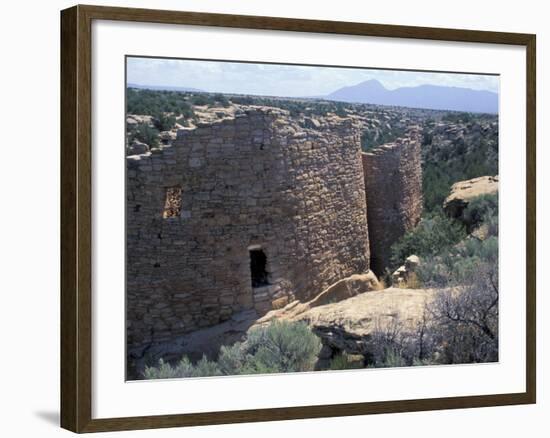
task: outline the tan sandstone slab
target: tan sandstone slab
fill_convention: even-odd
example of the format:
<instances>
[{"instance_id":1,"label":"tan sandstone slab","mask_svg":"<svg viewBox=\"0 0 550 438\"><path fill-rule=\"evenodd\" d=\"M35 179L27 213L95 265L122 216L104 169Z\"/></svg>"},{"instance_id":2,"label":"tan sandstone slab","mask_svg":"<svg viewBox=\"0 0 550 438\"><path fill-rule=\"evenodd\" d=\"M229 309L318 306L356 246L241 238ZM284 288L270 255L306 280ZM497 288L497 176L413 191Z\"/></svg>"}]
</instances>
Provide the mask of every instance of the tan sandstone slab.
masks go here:
<instances>
[{"instance_id":1,"label":"tan sandstone slab","mask_svg":"<svg viewBox=\"0 0 550 438\"><path fill-rule=\"evenodd\" d=\"M443 207L447 214L453 217L459 217L462 213L463 209L467 206L470 200L483 195L490 195L498 193L498 186L499 178L497 174L496 176L484 176L468 180L458 182L452 185L450 195L445 199Z\"/></svg>"}]
</instances>

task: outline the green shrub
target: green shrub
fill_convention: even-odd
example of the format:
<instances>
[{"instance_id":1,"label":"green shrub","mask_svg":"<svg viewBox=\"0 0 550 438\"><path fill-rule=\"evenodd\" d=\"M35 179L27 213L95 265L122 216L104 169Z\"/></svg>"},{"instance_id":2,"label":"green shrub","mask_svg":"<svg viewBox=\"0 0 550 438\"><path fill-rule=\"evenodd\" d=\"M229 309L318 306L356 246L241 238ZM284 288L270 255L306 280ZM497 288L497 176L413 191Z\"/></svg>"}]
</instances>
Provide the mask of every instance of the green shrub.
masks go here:
<instances>
[{"instance_id":1,"label":"green shrub","mask_svg":"<svg viewBox=\"0 0 550 438\"><path fill-rule=\"evenodd\" d=\"M399 352L396 348L388 348L386 352L385 358L383 362L377 364L377 367L402 367L408 365L405 359Z\"/></svg>"},{"instance_id":2,"label":"green shrub","mask_svg":"<svg viewBox=\"0 0 550 438\"><path fill-rule=\"evenodd\" d=\"M436 365L439 363L433 359L423 359L415 358L413 361L412 367L413 366L427 366Z\"/></svg>"},{"instance_id":3,"label":"green shrub","mask_svg":"<svg viewBox=\"0 0 550 438\"><path fill-rule=\"evenodd\" d=\"M461 219L467 227L470 232L481 224L486 222L491 223L496 219L498 224L498 195L481 195L471 200L463 211Z\"/></svg>"},{"instance_id":4,"label":"green shrub","mask_svg":"<svg viewBox=\"0 0 550 438\"><path fill-rule=\"evenodd\" d=\"M418 267L416 272L422 284L429 286L443 286L471 284L477 281L478 273L483 269L497 269L498 265L498 238L494 235L482 241L474 238L470 238L450 249L436 256L425 258Z\"/></svg>"},{"instance_id":5,"label":"green shrub","mask_svg":"<svg viewBox=\"0 0 550 438\"><path fill-rule=\"evenodd\" d=\"M221 375L222 374L219 368L215 362L210 362L204 356L195 366L190 362L188 358L184 356L178 363L173 366L161 359L160 358L158 367L145 367L144 376L147 379L162 379L173 378L196 377L201 377Z\"/></svg>"},{"instance_id":6,"label":"green shrub","mask_svg":"<svg viewBox=\"0 0 550 438\"><path fill-rule=\"evenodd\" d=\"M225 95L220 93L215 93L217 94L214 94L213 98L217 104L221 105L222 107L226 107L226 108L230 106L230 103L228 99Z\"/></svg>"},{"instance_id":7,"label":"green shrub","mask_svg":"<svg viewBox=\"0 0 550 438\"><path fill-rule=\"evenodd\" d=\"M404 259L413 253L422 258L422 262L417 269L416 273L421 284L425 286L444 286L460 284L468 284L475 280L477 273L482 266L498 266L498 197L494 195L485 195L472 200L464 211L462 220L449 219L439 210L422 219L419 225L392 246L392 262L395 267L403 263ZM466 234L483 224L488 228L483 241Z\"/></svg>"},{"instance_id":8,"label":"green shrub","mask_svg":"<svg viewBox=\"0 0 550 438\"><path fill-rule=\"evenodd\" d=\"M321 343L319 339L304 322L285 322L276 321L265 327L259 327L251 330L246 341L237 343L231 346L221 346L218 362L208 361L205 356L194 366L187 357L183 357L177 364L173 366L161 360L157 367L145 367L144 378L151 379L214 376L221 375L256 374L313 371L317 356L321 348Z\"/></svg>"},{"instance_id":9,"label":"green shrub","mask_svg":"<svg viewBox=\"0 0 550 438\"><path fill-rule=\"evenodd\" d=\"M245 343L241 342L237 342L231 346L221 346L217 364L224 375L228 375L239 374L239 370L241 370L247 361L247 353Z\"/></svg>"},{"instance_id":10,"label":"green shrub","mask_svg":"<svg viewBox=\"0 0 550 438\"><path fill-rule=\"evenodd\" d=\"M367 353L368 361L367 368L386 368L410 366L413 364L413 359L405 357L405 354L400 343L402 341L388 341L387 339L379 338L375 342L371 342L371 347L373 350Z\"/></svg>"},{"instance_id":11,"label":"green shrub","mask_svg":"<svg viewBox=\"0 0 550 438\"><path fill-rule=\"evenodd\" d=\"M156 128L150 127L147 123L143 123L138 125L138 127L131 131L128 138L130 145L135 139L152 147L158 145L159 139L159 132Z\"/></svg>"},{"instance_id":12,"label":"green shrub","mask_svg":"<svg viewBox=\"0 0 550 438\"><path fill-rule=\"evenodd\" d=\"M467 123L473 120L475 116L471 113L465 112L449 112L444 115L441 120L453 123Z\"/></svg>"},{"instance_id":13,"label":"green shrub","mask_svg":"<svg viewBox=\"0 0 550 438\"><path fill-rule=\"evenodd\" d=\"M422 285L427 286L446 286L451 280L452 275L448 264L443 261L442 258L436 257L430 258L423 259L422 264L416 268L416 273Z\"/></svg>"},{"instance_id":14,"label":"green shrub","mask_svg":"<svg viewBox=\"0 0 550 438\"><path fill-rule=\"evenodd\" d=\"M194 373L193 377L197 377L216 376L223 375L217 363L212 361L208 361L205 356L195 365L194 369Z\"/></svg>"},{"instance_id":15,"label":"green shrub","mask_svg":"<svg viewBox=\"0 0 550 438\"><path fill-rule=\"evenodd\" d=\"M201 94L203 93L199 94L193 95L192 100L193 105L201 106L208 105L214 103L214 100L210 98L207 94Z\"/></svg>"},{"instance_id":16,"label":"green shrub","mask_svg":"<svg viewBox=\"0 0 550 438\"><path fill-rule=\"evenodd\" d=\"M144 377L147 379L163 379L170 378L189 377L192 372L192 366L188 359L185 356L176 366L172 366L168 363L160 359L158 367L150 366L152 367L146 366L144 373Z\"/></svg>"},{"instance_id":17,"label":"green shrub","mask_svg":"<svg viewBox=\"0 0 550 438\"><path fill-rule=\"evenodd\" d=\"M139 89L128 88L126 96L127 102L127 114L134 114L156 116L161 113L170 112L183 115L189 118L193 116L194 112L188 100L188 93L176 91Z\"/></svg>"},{"instance_id":18,"label":"green shrub","mask_svg":"<svg viewBox=\"0 0 550 438\"><path fill-rule=\"evenodd\" d=\"M461 224L456 221L445 216L440 209L436 212L428 215L421 220L417 227L407 233L396 243L391 248L392 255L391 260L392 264L392 268L396 268L404 262L407 257L413 254L417 255L422 258L429 257L440 253L463 239L467 235Z\"/></svg>"},{"instance_id":19,"label":"green shrub","mask_svg":"<svg viewBox=\"0 0 550 438\"><path fill-rule=\"evenodd\" d=\"M158 131L167 131L171 130L174 126L176 122L176 118L173 116L168 116L163 113L158 113L153 119L153 123L155 127Z\"/></svg>"},{"instance_id":20,"label":"green shrub","mask_svg":"<svg viewBox=\"0 0 550 438\"><path fill-rule=\"evenodd\" d=\"M319 339L303 321L294 323L282 321L276 321L265 327L257 328L251 331L245 343L246 355L246 360L243 366L245 373L292 372L312 370L321 347L321 343Z\"/></svg>"},{"instance_id":21,"label":"green shrub","mask_svg":"<svg viewBox=\"0 0 550 438\"><path fill-rule=\"evenodd\" d=\"M498 239L496 236L492 236L482 241L475 239L467 239L465 242L463 247L459 248L459 255L465 258L477 258L481 261L496 263L498 260Z\"/></svg>"},{"instance_id":22,"label":"green shrub","mask_svg":"<svg viewBox=\"0 0 550 438\"><path fill-rule=\"evenodd\" d=\"M494 175L498 173L498 138L491 137L496 131L476 139L468 138L465 143L457 142L450 147L442 147L438 140L434 140L431 132L425 132L423 141L422 154L423 161L422 168L422 181L424 205L424 211L431 212L442 207L444 200L449 194L453 183L487 175Z\"/></svg>"}]
</instances>

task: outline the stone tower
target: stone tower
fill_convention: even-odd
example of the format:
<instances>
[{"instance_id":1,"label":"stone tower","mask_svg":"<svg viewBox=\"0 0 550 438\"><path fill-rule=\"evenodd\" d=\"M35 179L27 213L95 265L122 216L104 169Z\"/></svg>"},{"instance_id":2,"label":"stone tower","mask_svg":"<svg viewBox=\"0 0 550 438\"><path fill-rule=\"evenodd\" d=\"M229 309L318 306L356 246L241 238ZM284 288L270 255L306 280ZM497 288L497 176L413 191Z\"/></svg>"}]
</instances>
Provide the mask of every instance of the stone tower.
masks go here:
<instances>
[{"instance_id":1,"label":"stone tower","mask_svg":"<svg viewBox=\"0 0 550 438\"><path fill-rule=\"evenodd\" d=\"M421 217L423 204L422 191L422 179L420 145L420 136L418 128L413 128L408 131L407 136L390 143L378 147L362 155L367 201L367 211L371 258L370 267L379 277L389 265L391 254L391 246L407 232L417 225Z\"/></svg>"},{"instance_id":2,"label":"stone tower","mask_svg":"<svg viewBox=\"0 0 550 438\"><path fill-rule=\"evenodd\" d=\"M258 108L236 117L178 132L177 141L171 146L127 158L127 341L129 347L142 346L224 321L240 310L255 308L260 314L295 299L306 300L342 278L369 270L369 242L367 226L365 183L382 184L380 174L374 179L364 178L360 147L360 131L351 120L335 118L309 128L291 118L285 110ZM399 173L394 180L403 183Z\"/></svg>"}]
</instances>

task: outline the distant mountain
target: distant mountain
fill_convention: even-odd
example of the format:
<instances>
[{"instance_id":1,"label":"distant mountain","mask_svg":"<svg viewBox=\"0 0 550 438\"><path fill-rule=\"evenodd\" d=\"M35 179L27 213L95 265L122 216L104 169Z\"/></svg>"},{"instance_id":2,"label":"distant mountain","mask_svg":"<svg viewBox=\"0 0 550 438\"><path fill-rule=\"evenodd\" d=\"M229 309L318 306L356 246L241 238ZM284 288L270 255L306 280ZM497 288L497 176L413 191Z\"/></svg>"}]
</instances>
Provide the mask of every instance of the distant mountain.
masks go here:
<instances>
[{"instance_id":1,"label":"distant mountain","mask_svg":"<svg viewBox=\"0 0 550 438\"><path fill-rule=\"evenodd\" d=\"M143 85L140 84L128 83L127 88L145 89L152 90L162 90L171 91L194 92L206 92L203 90L194 88L186 87L171 86Z\"/></svg>"},{"instance_id":2,"label":"distant mountain","mask_svg":"<svg viewBox=\"0 0 550 438\"><path fill-rule=\"evenodd\" d=\"M412 87L403 87L388 91L378 80L368 80L353 86L347 86L337 90L325 97L326 99L353 103L363 103L443 110L448 110L485 113L498 113L498 93L487 91L456 87L429 85L423 85Z\"/></svg>"}]
</instances>

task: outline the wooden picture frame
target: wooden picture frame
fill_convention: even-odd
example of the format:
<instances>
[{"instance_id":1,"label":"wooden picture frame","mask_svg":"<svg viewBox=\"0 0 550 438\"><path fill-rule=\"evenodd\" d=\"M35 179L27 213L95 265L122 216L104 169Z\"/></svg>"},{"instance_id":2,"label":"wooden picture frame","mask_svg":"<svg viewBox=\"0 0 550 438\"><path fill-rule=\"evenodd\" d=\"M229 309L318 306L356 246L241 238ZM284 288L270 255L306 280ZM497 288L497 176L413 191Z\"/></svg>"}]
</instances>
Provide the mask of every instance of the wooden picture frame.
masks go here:
<instances>
[{"instance_id":1,"label":"wooden picture frame","mask_svg":"<svg viewBox=\"0 0 550 438\"><path fill-rule=\"evenodd\" d=\"M536 35L526 34L310 20L283 18L88 6L80 5L61 11L61 427L76 432L91 432L281 420L464 408L536 403L536 249L535 244L536 216L536 161L535 150L536 128L536 80L535 75ZM104 20L288 31L461 42L485 43L524 46L526 50L526 121L527 168L526 255L526 391L520 393L340 404L184 414L92 419L92 277L91 273L92 221L92 159L91 152L92 130L92 99L91 80L92 58L92 24L93 20Z\"/></svg>"}]
</instances>

